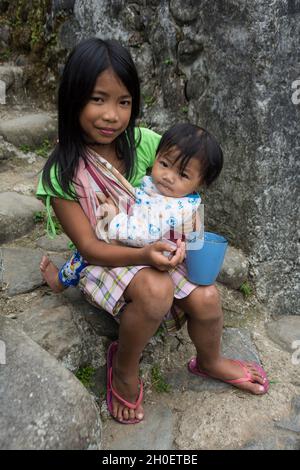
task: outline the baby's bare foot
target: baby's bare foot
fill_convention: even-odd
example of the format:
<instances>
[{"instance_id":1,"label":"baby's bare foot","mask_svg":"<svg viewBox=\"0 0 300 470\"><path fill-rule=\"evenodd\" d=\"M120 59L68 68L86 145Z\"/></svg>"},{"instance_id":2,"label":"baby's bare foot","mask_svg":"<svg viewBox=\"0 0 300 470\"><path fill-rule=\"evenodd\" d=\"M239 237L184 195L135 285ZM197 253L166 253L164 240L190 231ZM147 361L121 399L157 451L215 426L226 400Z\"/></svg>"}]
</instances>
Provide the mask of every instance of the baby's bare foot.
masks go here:
<instances>
[{"instance_id":1,"label":"baby's bare foot","mask_svg":"<svg viewBox=\"0 0 300 470\"><path fill-rule=\"evenodd\" d=\"M57 293L64 291L64 287L61 283L59 279L58 274L59 270L47 256L43 256L40 264L40 268L42 275L42 276L45 281L54 292Z\"/></svg>"}]
</instances>

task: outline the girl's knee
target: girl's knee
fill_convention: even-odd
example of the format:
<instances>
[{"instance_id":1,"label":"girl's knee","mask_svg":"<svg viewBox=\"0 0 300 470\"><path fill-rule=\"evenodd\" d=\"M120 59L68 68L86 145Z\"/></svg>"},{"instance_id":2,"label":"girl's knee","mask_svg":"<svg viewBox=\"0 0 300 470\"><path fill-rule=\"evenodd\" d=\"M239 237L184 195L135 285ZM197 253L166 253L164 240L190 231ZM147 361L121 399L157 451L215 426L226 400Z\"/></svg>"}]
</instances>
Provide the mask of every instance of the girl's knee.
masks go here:
<instances>
[{"instance_id":1,"label":"girl's knee","mask_svg":"<svg viewBox=\"0 0 300 470\"><path fill-rule=\"evenodd\" d=\"M168 273L151 272L144 278L141 284L142 288L142 292L149 302L153 299L159 301L164 301L168 303L172 304L174 296L174 287L172 279Z\"/></svg>"},{"instance_id":2,"label":"girl's knee","mask_svg":"<svg viewBox=\"0 0 300 470\"><path fill-rule=\"evenodd\" d=\"M163 317L171 307L174 297L174 287L172 279L167 273L163 273L152 270L148 270L144 269L143 276L140 276L138 281L135 285L135 293L134 300L140 304L144 312L149 312L150 315L159 316Z\"/></svg>"},{"instance_id":3,"label":"girl's knee","mask_svg":"<svg viewBox=\"0 0 300 470\"><path fill-rule=\"evenodd\" d=\"M212 307L216 307L220 308L220 297L219 292L215 285L211 285L211 286L202 287L202 302L204 306L214 308Z\"/></svg>"},{"instance_id":4,"label":"girl's knee","mask_svg":"<svg viewBox=\"0 0 300 470\"><path fill-rule=\"evenodd\" d=\"M217 321L223 318L219 293L217 288L213 285L211 286L204 286L193 291L191 300L193 304L190 304L190 311L186 312L191 316L197 318L201 320Z\"/></svg>"}]
</instances>

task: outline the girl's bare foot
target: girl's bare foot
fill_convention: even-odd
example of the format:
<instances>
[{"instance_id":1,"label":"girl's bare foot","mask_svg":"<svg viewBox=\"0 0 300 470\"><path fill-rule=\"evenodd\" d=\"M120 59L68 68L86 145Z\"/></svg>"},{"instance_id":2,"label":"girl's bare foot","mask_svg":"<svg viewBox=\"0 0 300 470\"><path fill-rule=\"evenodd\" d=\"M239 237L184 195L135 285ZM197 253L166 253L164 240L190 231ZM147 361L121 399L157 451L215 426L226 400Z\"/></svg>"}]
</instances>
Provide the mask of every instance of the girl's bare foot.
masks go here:
<instances>
[{"instance_id":1,"label":"girl's bare foot","mask_svg":"<svg viewBox=\"0 0 300 470\"><path fill-rule=\"evenodd\" d=\"M127 370L125 375L120 371L118 369L116 365L116 357L114 357L113 364L113 380L112 380L114 388L120 396L131 403L135 403L139 392L138 389L138 382L137 375L134 375L130 378ZM113 413L118 420L123 421L131 420L135 419L142 420L144 416L144 411L141 405L136 409L130 409L122 404L112 395Z\"/></svg>"},{"instance_id":2,"label":"girl's bare foot","mask_svg":"<svg viewBox=\"0 0 300 470\"><path fill-rule=\"evenodd\" d=\"M45 281L54 292L57 293L64 291L64 287L61 283L59 279L58 274L59 270L58 269L48 257L44 255L42 258L40 265L40 269L42 274L42 276Z\"/></svg>"},{"instance_id":3,"label":"girl's bare foot","mask_svg":"<svg viewBox=\"0 0 300 470\"><path fill-rule=\"evenodd\" d=\"M211 365L207 367L203 367L200 361L198 361L198 366L201 371L203 371L213 378L221 380L232 380L241 378L245 376L245 370L236 362L232 360L222 357L220 360ZM244 362L244 366L251 375L254 381L254 382L247 381L246 382L231 384L241 389L257 395L264 394L266 391L264 386L266 382L266 380L259 372L254 365L250 362Z\"/></svg>"}]
</instances>

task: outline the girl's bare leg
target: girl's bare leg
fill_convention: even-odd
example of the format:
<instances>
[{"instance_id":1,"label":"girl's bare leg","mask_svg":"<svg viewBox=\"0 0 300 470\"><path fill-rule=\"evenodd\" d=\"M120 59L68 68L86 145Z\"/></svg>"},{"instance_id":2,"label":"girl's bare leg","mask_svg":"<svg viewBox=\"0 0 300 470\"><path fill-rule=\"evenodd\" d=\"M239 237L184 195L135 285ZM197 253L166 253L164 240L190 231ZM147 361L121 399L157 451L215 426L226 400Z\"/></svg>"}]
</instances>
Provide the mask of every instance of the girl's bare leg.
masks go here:
<instances>
[{"instance_id":1,"label":"girl's bare leg","mask_svg":"<svg viewBox=\"0 0 300 470\"><path fill-rule=\"evenodd\" d=\"M198 286L190 295L183 299L175 299L176 304L180 306L187 314L188 318L187 323L188 333L196 348L197 354L197 363L199 368L212 376L221 380L228 380L240 378L244 376L244 370L236 363L231 360L221 356L221 340L223 324L223 315L218 291L215 286ZM247 364L247 368L254 378L258 383L247 382L234 385L240 388L249 391L254 394L260 394L264 393L264 389L261 384L265 383L263 377L255 370L251 364Z\"/></svg>"},{"instance_id":2,"label":"girl's bare leg","mask_svg":"<svg viewBox=\"0 0 300 470\"><path fill-rule=\"evenodd\" d=\"M42 258L40 265L40 268L42 276L45 281L54 292L57 293L62 292L65 288L61 283L59 279L58 274L59 271L57 267L48 257L44 255Z\"/></svg>"},{"instance_id":3,"label":"girl's bare leg","mask_svg":"<svg viewBox=\"0 0 300 470\"><path fill-rule=\"evenodd\" d=\"M168 273L160 272L152 268L144 268L136 274L126 290L124 296L126 301L129 302L122 314L120 319L119 338L118 348L113 365L113 386L120 396L130 402L135 402L138 395L138 385L139 363L142 351L149 340L157 330L164 316L168 311L173 303L174 293L174 289L172 281ZM144 413L142 406L135 410L128 409L113 397L113 412L114 416L121 420L136 419L142 419Z\"/></svg>"}]
</instances>

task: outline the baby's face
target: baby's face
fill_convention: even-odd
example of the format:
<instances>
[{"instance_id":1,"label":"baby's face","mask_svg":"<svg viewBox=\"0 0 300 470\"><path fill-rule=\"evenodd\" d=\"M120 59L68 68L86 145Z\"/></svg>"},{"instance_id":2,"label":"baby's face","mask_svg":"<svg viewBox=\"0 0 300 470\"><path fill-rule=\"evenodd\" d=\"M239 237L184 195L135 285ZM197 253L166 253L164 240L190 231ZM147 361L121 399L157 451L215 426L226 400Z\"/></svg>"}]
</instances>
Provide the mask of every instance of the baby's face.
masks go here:
<instances>
[{"instance_id":1,"label":"baby's face","mask_svg":"<svg viewBox=\"0 0 300 470\"><path fill-rule=\"evenodd\" d=\"M180 152L175 146L166 152L158 154L153 166L151 175L155 185L161 194L172 197L179 198L187 195L198 189L201 182L201 169L199 160L195 158L191 158L183 172L180 171L180 161L174 163Z\"/></svg>"}]
</instances>

